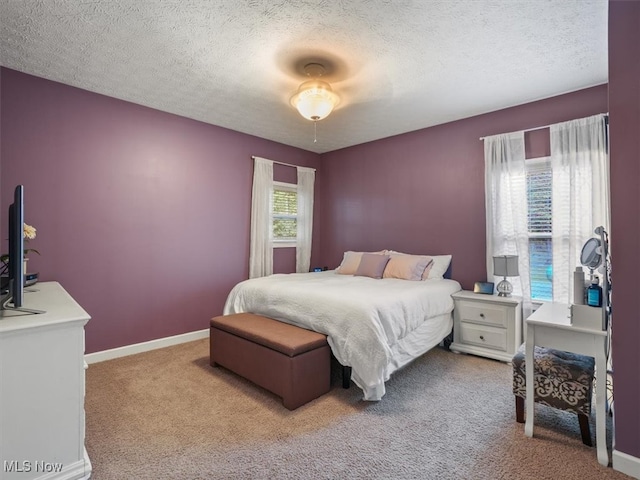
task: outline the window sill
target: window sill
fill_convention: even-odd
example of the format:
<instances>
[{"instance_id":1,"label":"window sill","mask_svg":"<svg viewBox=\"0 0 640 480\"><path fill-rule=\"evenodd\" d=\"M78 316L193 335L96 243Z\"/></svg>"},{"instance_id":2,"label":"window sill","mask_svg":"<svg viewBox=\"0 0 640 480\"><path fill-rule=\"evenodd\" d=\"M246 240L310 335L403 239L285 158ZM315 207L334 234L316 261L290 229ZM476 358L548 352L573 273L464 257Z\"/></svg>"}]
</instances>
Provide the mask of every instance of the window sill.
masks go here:
<instances>
[{"instance_id":1,"label":"window sill","mask_svg":"<svg viewBox=\"0 0 640 480\"><path fill-rule=\"evenodd\" d=\"M273 248L296 248L296 242L273 242Z\"/></svg>"}]
</instances>

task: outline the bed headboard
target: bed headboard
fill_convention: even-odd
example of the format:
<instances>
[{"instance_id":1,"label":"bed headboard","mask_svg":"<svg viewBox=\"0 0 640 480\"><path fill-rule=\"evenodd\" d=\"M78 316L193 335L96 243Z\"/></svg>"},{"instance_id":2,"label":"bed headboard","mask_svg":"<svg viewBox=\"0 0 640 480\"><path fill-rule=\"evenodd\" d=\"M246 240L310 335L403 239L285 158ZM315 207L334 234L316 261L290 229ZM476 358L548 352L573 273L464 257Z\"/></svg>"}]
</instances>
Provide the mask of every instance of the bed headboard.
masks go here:
<instances>
[{"instance_id":1,"label":"bed headboard","mask_svg":"<svg viewBox=\"0 0 640 480\"><path fill-rule=\"evenodd\" d=\"M443 276L446 279L451 279L452 269L452 261L453 263L452 259L447 269Z\"/></svg>"}]
</instances>

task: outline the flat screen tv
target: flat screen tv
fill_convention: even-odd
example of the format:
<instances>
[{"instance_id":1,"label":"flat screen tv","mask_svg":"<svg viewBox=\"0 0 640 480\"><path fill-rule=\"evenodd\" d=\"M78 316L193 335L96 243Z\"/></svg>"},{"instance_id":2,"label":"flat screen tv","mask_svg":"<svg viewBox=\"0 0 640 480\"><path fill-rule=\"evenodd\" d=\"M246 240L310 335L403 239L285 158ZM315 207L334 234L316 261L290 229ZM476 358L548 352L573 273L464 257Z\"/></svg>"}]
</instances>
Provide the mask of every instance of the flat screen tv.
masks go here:
<instances>
[{"instance_id":1,"label":"flat screen tv","mask_svg":"<svg viewBox=\"0 0 640 480\"><path fill-rule=\"evenodd\" d=\"M41 311L29 309L23 307L24 286L24 269L23 265L24 253L24 185L17 185L14 191L14 199L9 208L8 243L8 280L7 291L0 301L0 310L15 310L27 313L42 313Z\"/></svg>"}]
</instances>

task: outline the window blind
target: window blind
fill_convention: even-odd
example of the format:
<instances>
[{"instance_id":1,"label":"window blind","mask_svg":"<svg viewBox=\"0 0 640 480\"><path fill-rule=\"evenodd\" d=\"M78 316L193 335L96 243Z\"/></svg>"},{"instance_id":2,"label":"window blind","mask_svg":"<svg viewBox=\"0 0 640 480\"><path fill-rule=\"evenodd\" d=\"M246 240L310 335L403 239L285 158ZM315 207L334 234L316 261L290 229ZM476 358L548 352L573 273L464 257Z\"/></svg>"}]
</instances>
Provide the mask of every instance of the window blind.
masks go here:
<instances>
[{"instance_id":1,"label":"window blind","mask_svg":"<svg viewBox=\"0 0 640 480\"><path fill-rule=\"evenodd\" d=\"M297 233L297 192L294 190L274 188L272 201L273 209L273 235L274 241L291 240L295 240Z\"/></svg>"},{"instance_id":2,"label":"window blind","mask_svg":"<svg viewBox=\"0 0 640 480\"><path fill-rule=\"evenodd\" d=\"M553 292L552 239L551 235L552 229L552 172L548 161L532 162L527 168L527 201L528 207L527 218L529 237L529 252L531 299L552 300Z\"/></svg>"},{"instance_id":3,"label":"window blind","mask_svg":"<svg viewBox=\"0 0 640 480\"><path fill-rule=\"evenodd\" d=\"M552 223L552 210L551 205L552 183L552 174L550 169L541 169L535 168L527 172L528 220L528 230L530 234L541 233L551 233Z\"/></svg>"}]
</instances>

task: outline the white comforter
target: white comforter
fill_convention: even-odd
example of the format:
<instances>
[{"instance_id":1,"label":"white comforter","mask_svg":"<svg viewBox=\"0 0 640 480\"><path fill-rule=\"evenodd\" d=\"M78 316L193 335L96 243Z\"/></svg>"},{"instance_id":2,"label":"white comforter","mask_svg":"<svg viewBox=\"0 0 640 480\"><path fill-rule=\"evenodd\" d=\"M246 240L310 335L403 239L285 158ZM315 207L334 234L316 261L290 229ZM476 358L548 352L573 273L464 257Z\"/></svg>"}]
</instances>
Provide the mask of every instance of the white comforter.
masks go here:
<instances>
[{"instance_id":1,"label":"white comforter","mask_svg":"<svg viewBox=\"0 0 640 480\"><path fill-rule=\"evenodd\" d=\"M453 306L451 294L461 289L460 283L452 280L411 281L396 279L382 279L336 274L334 270L319 273L279 274L244 281L235 286L229 294L224 309L224 314L252 312L325 334L334 355L341 364L352 366L352 379L364 392L364 400L379 400L385 393L384 383L393 370L393 353L395 344L431 318L452 312Z\"/></svg>"}]
</instances>

